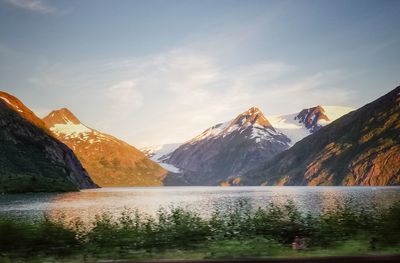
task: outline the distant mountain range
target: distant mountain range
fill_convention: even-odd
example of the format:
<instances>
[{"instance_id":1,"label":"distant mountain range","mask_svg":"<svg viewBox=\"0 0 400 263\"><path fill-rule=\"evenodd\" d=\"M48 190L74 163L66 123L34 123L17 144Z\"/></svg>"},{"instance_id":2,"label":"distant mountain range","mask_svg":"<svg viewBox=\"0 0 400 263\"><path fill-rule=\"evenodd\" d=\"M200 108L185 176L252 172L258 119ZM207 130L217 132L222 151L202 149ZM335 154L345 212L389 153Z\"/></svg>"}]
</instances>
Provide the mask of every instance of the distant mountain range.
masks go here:
<instances>
[{"instance_id":1,"label":"distant mountain range","mask_svg":"<svg viewBox=\"0 0 400 263\"><path fill-rule=\"evenodd\" d=\"M230 184L249 185L346 185L351 186L356 185L371 186L400 185L400 86L392 91L371 103L338 119L329 125L322 128L317 132L305 138L286 151L276 156L262 167L254 170L239 178L232 179Z\"/></svg>"},{"instance_id":2,"label":"distant mountain range","mask_svg":"<svg viewBox=\"0 0 400 263\"><path fill-rule=\"evenodd\" d=\"M50 131L46 129L44 122L39 118L20 101L15 97L4 92L0 92L0 193L21 192L30 192L75 191L79 189L92 188L98 187L93 182L84 168L71 150L66 145L55 139Z\"/></svg>"},{"instance_id":3,"label":"distant mountain range","mask_svg":"<svg viewBox=\"0 0 400 263\"><path fill-rule=\"evenodd\" d=\"M140 151L134 147L110 135L102 133L83 124L68 109L65 108L53 111L43 118L46 127L54 133L55 137L72 149L88 172L95 183L102 187L133 186L158 186L162 185L162 181L167 172L157 163L150 160Z\"/></svg>"},{"instance_id":4,"label":"distant mountain range","mask_svg":"<svg viewBox=\"0 0 400 263\"><path fill-rule=\"evenodd\" d=\"M38 117L15 97L0 91L0 192L71 191L88 188L116 186L223 185L385 185L400 185L400 86L389 93L357 110L340 106L317 106L301 110L293 114L266 117L258 107L252 107L229 121L214 125L186 142L141 148L142 152L119 139L86 126L66 108L53 111L42 120Z\"/></svg>"},{"instance_id":5,"label":"distant mountain range","mask_svg":"<svg viewBox=\"0 0 400 263\"><path fill-rule=\"evenodd\" d=\"M171 165L175 170L168 169L176 174L169 174L163 183L167 185L226 185L231 178L236 178L262 165L271 158L290 147L299 140L317 131L339 117L353 110L353 108L337 106L318 106L307 109L303 109L298 113L280 116L272 116L268 120L257 106L251 108L230 121L218 124L207 129L204 132L178 147L150 147L142 150L161 164Z\"/></svg>"}]
</instances>

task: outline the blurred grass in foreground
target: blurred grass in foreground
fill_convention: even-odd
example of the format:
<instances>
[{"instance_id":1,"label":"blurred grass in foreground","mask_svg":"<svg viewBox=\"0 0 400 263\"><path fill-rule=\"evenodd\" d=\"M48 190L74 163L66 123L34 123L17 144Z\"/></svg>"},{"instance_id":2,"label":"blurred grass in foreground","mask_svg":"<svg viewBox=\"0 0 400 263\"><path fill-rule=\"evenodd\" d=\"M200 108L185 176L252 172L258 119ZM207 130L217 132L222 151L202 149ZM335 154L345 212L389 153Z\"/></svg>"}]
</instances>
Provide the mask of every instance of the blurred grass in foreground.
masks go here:
<instances>
[{"instance_id":1,"label":"blurred grass in foreground","mask_svg":"<svg viewBox=\"0 0 400 263\"><path fill-rule=\"evenodd\" d=\"M86 261L94 261L100 259L192 259L215 258L252 258L318 256L377 254L387 253L391 254L400 253L400 202L396 203L386 210L372 207L368 209L355 207L349 202L318 214L302 214L292 201L280 206L270 204L263 208L253 209L245 198L234 203L230 210L215 210L210 218L202 218L195 212L180 208L160 209L155 217L148 216L137 211L125 211L115 218L109 214L98 215L89 227L79 219L67 223L62 217L56 220L42 219L38 220L4 217L0 217L0 262L26 262L63 261L67 262ZM298 251L291 250L291 244L297 235L306 243L305 249Z\"/></svg>"}]
</instances>

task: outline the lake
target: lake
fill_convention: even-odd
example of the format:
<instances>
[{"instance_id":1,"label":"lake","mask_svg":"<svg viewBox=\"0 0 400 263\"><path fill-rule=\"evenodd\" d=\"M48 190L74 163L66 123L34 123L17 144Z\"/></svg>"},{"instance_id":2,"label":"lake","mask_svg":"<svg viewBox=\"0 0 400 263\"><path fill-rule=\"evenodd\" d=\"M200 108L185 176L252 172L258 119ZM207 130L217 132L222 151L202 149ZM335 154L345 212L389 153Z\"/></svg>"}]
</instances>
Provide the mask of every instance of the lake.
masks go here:
<instances>
[{"instance_id":1,"label":"lake","mask_svg":"<svg viewBox=\"0 0 400 263\"><path fill-rule=\"evenodd\" d=\"M85 221L93 219L95 215L105 212L117 215L126 209L136 209L150 215L154 215L160 207L167 208L173 206L179 206L194 210L204 216L209 216L215 207L222 209L228 209L237 199L246 198L254 207L265 206L270 203L283 204L289 200L293 201L302 211L316 213L328 208L332 208L351 199L354 205L366 207L374 205L384 208L400 200L400 187L285 187L274 186L270 187L154 187L142 188L138 187L124 188L105 188L68 193L52 194L47 193L35 194L10 194L0 195L0 215L14 215L32 217L47 215L51 217L57 217L62 214L68 219L79 217Z\"/></svg>"}]
</instances>

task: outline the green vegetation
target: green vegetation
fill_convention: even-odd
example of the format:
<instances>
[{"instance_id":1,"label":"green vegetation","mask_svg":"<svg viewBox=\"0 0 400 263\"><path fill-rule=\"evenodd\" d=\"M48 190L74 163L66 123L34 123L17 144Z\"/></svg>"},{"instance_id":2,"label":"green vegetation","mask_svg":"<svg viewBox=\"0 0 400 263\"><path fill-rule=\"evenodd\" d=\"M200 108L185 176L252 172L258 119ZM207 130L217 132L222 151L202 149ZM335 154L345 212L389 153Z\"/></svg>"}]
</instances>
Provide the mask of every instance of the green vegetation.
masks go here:
<instances>
[{"instance_id":1,"label":"green vegetation","mask_svg":"<svg viewBox=\"0 0 400 263\"><path fill-rule=\"evenodd\" d=\"M162 209L153 217L142 214L137 211L126 211L116 218L106 214L98 215L89 227L78 219L68 222L62 217L56 220L43 219L34 221L25 219L8 218L4 217L0 219L0 261L32 261L55 260L78 261L104 259L156 259L161 258L188 259L211 258L257 258L291 256L353 255L360 254L400 253L400 201L387 209L370 209L354 208L350 203L318 214L304 214L291 202L281 206L271 204L263 208L253 209L246 200L240 200L227 210L215 210L210 217L200 217L197 213L180 208ZM291 250L291 244L297 235L305 245L302 251Z\"/></svg>"},{"instance_id":2,"label":"green vegetation","mask_svg":"<svg viewBox=\"0 0 400 263\"><path fill-rule=\"evenodd\" d=\"M79 191L79 188L69 181L64 178L56 177L44 176L33 174L21 174L7 173L4 175L0 176L0 193L15 193L38 192L62 192Z\"/></svg>"}]
</instances>

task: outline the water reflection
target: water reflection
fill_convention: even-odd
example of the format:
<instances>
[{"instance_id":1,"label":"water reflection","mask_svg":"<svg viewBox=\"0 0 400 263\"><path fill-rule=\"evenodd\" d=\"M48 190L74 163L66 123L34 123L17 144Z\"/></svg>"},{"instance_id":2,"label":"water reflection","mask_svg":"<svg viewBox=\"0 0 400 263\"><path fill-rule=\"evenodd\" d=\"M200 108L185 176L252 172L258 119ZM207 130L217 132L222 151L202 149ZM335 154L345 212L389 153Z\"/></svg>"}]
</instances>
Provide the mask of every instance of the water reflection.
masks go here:
<instances>
[{"instance_id":1,"label":"water reflection","mask_svg":"<svg viewBox=\"0 0 400 263\"><path fill-rule=\"evenodd\" d=\"M272 202L276 204L284 204L289 200L293 200L303 212L319 212L325 209L335 207L351 197L355 205L367 207L373 205L381 207L387 207L395 201L400 201L400 187L394 187L233 187L229 188L217 187L173 187L161 188L107 188L83 191L76 193L52 194L38 194L4 195L0 196L0 214L4 214L33 217L47 215L53 218L63 214L68 219L79 217L86 221L92 220L96 214L107 212L113 214L119 214L125 209L135 209L153 216L160 207L180 206L196 211L204 216L210 215L214 208L229 209L229 205L241 198L247 198L254 207L265 206Z\"/></svg>"}]
</instances>

